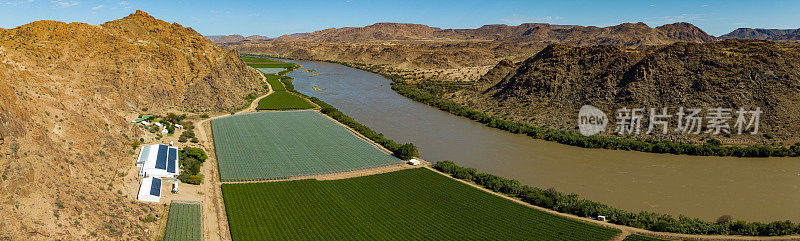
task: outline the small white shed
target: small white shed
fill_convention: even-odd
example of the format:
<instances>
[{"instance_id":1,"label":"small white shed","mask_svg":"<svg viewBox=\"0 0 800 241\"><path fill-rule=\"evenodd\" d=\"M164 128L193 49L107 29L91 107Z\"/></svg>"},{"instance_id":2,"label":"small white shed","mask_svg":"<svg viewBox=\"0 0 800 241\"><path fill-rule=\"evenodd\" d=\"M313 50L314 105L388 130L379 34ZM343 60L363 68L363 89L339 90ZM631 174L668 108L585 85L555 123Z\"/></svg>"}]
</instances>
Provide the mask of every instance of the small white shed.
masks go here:
<instances>
[{"instance_id":1,"label":"small white shed","mask_svg":"<svg viewBox=\"0 0 800 241\"><path fill-rule=\"evenodd\" d=\"M417 166L421 164L421 162L419 160L415 159L410 159L408 162L409 165Z\"/></svg>"}]
</instances>

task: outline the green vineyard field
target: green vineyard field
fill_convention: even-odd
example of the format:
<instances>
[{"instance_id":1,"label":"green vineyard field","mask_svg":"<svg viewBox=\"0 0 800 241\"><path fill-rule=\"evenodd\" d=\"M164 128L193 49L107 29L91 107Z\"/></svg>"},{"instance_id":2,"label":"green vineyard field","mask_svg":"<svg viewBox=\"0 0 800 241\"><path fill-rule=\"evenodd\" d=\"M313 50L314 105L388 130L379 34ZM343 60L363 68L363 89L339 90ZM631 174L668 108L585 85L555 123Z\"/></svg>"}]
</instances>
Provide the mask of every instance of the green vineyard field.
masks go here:
<instances>
[{"instance_id":1,"label":"green vineyard field","mask_svg":"<svg viewBox=\"0 0 800 241\"><path fill-rule=\"evenodd\" d=\"M202 208L200 204L179 203L173 202L170 207L165 235L163 241L202 241Z\"/></svg>"},{"instance_id":2,"label":"green vineyard field","mask_svg":"<svg viewBox=\"0 0 800 241\"><path fill-rule=\"evenodd\" d=\"M469 186L424 168L418 168L375 175L328 181L306 180L222 185L223 197L231 234L233 240L607 240L620 231L557 216L536 210Z\"/></svg>"},{"instance_id":3,"label":"green vineyard field","mask_svg":"<svg viewBox=\"0 0 800 241\"><path fill-rule=\"evenodd\" d=\"M212 132L221 180L226 181L276 179L297 176L329 173L354 170L400 163L399 159L381 151L375 146L358 137L341 125L315 111L284 111L280 112L270 111L231 116L212 120Z\"/></svg>"},{"instance_id":4,"label":"green vineyard field","mask_svg":"<svg viewBox=\"0 0 800 241\"><path fill-rule=\"evenodd\" d=\"M279 62L261 62L257 63L248 63L246 64L254 68L295 68L299 66L299 65L293 63Z\"/></svg>"},{"instance_id":5,"label":"green vineyard field","mask_svg":"<svg viewBox=\"0 0 800 241\"><path fill-rule=\"evenodd\" d=\"M282 61L267 58L253 57L242 57L243 61L246 62L280 62Z\"/></svg>"},{"instance_id":6,"label":"green vineyard field","mask_svg":"<svg viewBox=\"0 0 800 241\"><path fill-rule=\"evenodd\" d=\"M264 74L265 77L267 81L270 85L272 87L273 91L286 91L286 89L282 83L280 79L282 78L286 78L285 76L281 76L276 74Z\"/></svg>"},{"instance_id":7,"label":"green vineyard field","mask_svg":"<svg viewBox=\"0 0 800 241\"><path fill-rule=\"evenodd\" d=\"M290 92L286 91L276 91L271 94L265 97L260 100L256 109L259 110L293 110L310 109L315 107L314 105L305 99Z\"/></svg>"},{"instance_id":8,"label":"green vineyard field","mask_svg":"<svg viewBox=\"0 0 800 241\"><path fill-rule=\"evenodd\" d=\"M623 240L628 241L666 241L668 240L662 239L654 238L640 235L632 234L630 235Z\"/></svg>"}]
</instances>

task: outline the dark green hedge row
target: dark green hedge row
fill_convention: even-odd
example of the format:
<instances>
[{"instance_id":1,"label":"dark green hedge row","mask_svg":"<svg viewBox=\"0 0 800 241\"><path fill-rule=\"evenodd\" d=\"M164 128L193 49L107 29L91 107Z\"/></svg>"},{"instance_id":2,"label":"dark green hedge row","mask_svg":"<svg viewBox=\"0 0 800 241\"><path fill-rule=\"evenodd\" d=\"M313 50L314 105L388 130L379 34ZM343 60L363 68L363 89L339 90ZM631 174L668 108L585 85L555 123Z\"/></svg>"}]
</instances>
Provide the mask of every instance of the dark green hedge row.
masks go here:
<instances>
[{"instance_id":1,"label":"dark green hedge row","mask_svg":"<svg viewBox=\"0 0 800 241\"><path fill-rule=\"evenodd\" d=\"M615 208L601 203L583 199L576 194L565 194L552 189L542 189L525 185L516 180L508 179L485 173L479 173L476 169L461 167L450 161L440 161L432 165L435 169L448 174L456 178L471 181L495 192L518 198L528 203L563 213L567 213L583 217L594 218L598 216L606 216L607 220L612 223L654 231L691 234L765 236L774 236L800 234L800 226L790 221L776 221L768 223L723 220L716 223L709 222L695 218L686 217L682 215L676 219L670 215L648 212L633 213Z\"/></svg>"}]
</instances>

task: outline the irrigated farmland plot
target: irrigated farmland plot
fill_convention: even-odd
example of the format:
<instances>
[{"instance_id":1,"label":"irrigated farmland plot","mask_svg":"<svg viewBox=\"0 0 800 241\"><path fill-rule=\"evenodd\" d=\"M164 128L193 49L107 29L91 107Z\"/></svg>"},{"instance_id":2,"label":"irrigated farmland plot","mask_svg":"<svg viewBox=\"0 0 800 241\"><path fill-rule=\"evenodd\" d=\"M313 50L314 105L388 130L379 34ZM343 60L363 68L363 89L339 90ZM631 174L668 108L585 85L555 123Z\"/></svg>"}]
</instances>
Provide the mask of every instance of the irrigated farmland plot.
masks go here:
<instances>
[{"instance_id":1,"label":"irrigated farmland plot","mask_svg":"<svg viewBox=\"0 0 800 241\"><path fill-rule=\"evenodd\" d=\"M271 179L346 171L399 163L400 160L381 151L371 144L359 138L339 124L314 111L290 111L286 112L260 112L226 117L212 120L212 131L221 179L225 181Z\"/></svg>"},{"instance_id":2,"label":"irrigated farmland plot","mask_svg":"<svg viewBox=\"0 0 800 241\"><path fill-rule=\"evenodd\" d=\"M260 100L256 109L259 110L291 110L308 109L316 107L305 99L290 92L286 91L276 91L271 94L265 97Z\"/></svg>"},{"instance_id":3,"label":"irrigated farmland plot","mask_svg":"<svg viewBox=\"0 0 800 241\"><path fill-rule=\"evenodd\" d=\"M165 241L179 241L177 240L185 241L198 241L202 240L202 209L200 204L177 203L173 202L170 206L170 208L166 230L164 238Z\"/></svg>"},{"instance_id":4,"label":"irrigated farmland plot","mask_svg":"<svg viewBox=\"0 0 800 241\"><path fill-rule=\"evenodd\" d=\"M233 240L607 240L620 231L552 215L488 193L423 168L419 168L347 179L327 181L308 180L222 185L223 197L231 234Z\"/></svg>"}]
</instances>

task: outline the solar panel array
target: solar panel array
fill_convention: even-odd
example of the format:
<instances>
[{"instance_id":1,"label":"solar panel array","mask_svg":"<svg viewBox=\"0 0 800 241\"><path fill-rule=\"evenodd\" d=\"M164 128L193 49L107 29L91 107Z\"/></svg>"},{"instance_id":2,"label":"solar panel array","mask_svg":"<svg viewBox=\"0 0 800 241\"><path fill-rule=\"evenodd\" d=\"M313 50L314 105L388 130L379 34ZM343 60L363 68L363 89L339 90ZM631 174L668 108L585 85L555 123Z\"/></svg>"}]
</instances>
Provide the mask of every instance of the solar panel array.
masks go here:
<instances>
[{"instance_id":1,"label":"solar panel array","mask_svg":"<svg viewBox=\"0 0 800 241\"><path fill-rule=\"evenodd\" d=\"M151 184L151 187L150 194L154 196L160 196L161 186L161 179L155 178L153 178L153 180Z\"/></svg>"},{"instance_id":2,"label":"solar panel array","mask_svg":"<svg viewBox=\"0 0 800 241\"><path fill-rule=\"evenodd\" d=\"M168 146L164 145L159 145L158 150L158 154L157 156L155 168L162 169L166 169L167 161L168 150Z\"/></svg>"},{"instance_id":3,"label":"solar panel array","mask_svg":"<svg viewBox=\"0 0 800 241\"><path fill-rule=\"evenodd\" d=\"M177 149L173 148L169 148L167 162L167 171L170 173L176 173L176 161L178 156L177 151Z\"/></svg>"},{"instance_id":4,"label":"solar panel array","mask_svg":"<svg viewBox=\"0 0 800 241\"><path fill-rule=\"evenodd\" d=\"M400 160L381 151L371 144L358 137L336 122L315 111L287 111L285 112L261 112L216 119L212 121L212 131L221 179L225 181L275 179L297 176L341 172L400 163Z\"/></svg>"}]
</instances>

